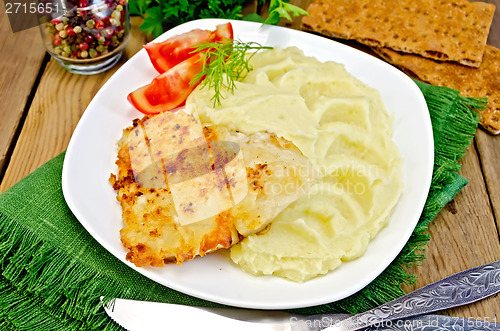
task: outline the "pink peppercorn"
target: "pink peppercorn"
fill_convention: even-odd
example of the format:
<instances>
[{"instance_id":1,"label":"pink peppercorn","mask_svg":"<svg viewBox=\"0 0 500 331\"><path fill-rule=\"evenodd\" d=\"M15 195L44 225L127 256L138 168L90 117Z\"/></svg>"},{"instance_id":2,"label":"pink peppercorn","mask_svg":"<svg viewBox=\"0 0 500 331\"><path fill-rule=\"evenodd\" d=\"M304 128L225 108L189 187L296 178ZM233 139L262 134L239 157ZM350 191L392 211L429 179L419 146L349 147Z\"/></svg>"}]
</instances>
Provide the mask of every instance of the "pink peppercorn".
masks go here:
<instances>
[{"instance_id":1,"label":"pink peppercorn","mask_svg":"<svg viewBox=\"0 0 500 331\"><path fill-rule=\"evenodd\" d=\"M96 28L100 30L104 28L104 24L102 20L98 20L97 22L96 20L95 27Z\"/></svg>"},{"instance_id":2,"label":"pink peppercorn","mask_svg":"<svg viewBox=\"0 0 500 331\"><path fill-rule=\"evenodd\" d=\"M89 46L87 42L83 42L79 44L79 46L80 50L84 51L88 50Z\"/></svg>"},{"instance_id":3,"label":"pink peppercorn","mask_svg":"<svg viewBox=\"0 0 500 331\"><path fill-rule=\"evenodd\" d=\"M66 31L67 32L67 36L71 37L76 35L75 34L73 27L69 26Z\"/></svg>"}]
</instances>

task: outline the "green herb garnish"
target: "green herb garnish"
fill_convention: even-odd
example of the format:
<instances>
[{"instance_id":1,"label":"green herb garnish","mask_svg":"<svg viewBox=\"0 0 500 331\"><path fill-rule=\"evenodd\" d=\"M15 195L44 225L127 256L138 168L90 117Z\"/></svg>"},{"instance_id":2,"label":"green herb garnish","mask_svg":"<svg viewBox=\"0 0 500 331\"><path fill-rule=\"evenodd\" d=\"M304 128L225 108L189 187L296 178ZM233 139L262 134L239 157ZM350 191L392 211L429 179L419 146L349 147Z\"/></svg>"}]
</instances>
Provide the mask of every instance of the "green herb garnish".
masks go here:
<instances>
[{"instance_id":1,"label":"green herb garnish","mask_svg":"<svg viewBox=\"0 0 500 331\"><path fill-rule=\"evenodd\" d=\"M144 18L144 22L140 27L141 30L156 37L160 35L165 31L177 25L193 20L201 18L211 18L242 19L276 25L282 17L291 21L292 16L307 15L307 11L297 6L288 3L288 0L258 0L259 8L265 8L264 4L269 1L267 20L261 16L261 10L243 17L243 6L248 2L245 0L138 0L129 0L129 6L130 14L140 16Z\"/></svg>"},{"instance_id":2,"label":"green herb garnish","mask_svg":"<svg viewBox=\"0 0 500 331\"><path fill-rule=\"evenodd\" d=\"M144 18L144 22L140 27L141 30L156 37L173 27L186 22L202 18L211 18L242 19L242 6L247 0L130 0L129 5L130 15L138 15Z\"/></svg>"},{"instance_id":3,"label":"green herb garnish","mask_svg":"<svg viewBox=\"0 0 500 331\"><path fill-rule=\"evenodd\" d=\"M222 90L228 90L233 94L235 87L235 82L242 79L253 69L249 63L250 59L260 50L265 49L271 49L273 47L263 46L255 42L244 43L238 40L226 40L226 41L202 43L197 46L193 53L202 52L204 55L202 59L203 63L203 69L192 79L191 84L200 83L201 88L208 88L214 91L214 95L211 99L214 103L214 107L219 104L222 97Z\"/></svg>"},{"instance_id":4,"label":"green herb garnish","mask_svg":"<svg viewBox=\"0 0 500 331\"><path fill-rule=\"evenodd\" d=\"M270 24L274 25L278 24L281 18L284 18L292 22L292 16L308 15L307 11L295 5L290 4L285 0L271 0L269 5L269 9L268 18L264 22L264 24Z\"/></svg>"}]
</instances>

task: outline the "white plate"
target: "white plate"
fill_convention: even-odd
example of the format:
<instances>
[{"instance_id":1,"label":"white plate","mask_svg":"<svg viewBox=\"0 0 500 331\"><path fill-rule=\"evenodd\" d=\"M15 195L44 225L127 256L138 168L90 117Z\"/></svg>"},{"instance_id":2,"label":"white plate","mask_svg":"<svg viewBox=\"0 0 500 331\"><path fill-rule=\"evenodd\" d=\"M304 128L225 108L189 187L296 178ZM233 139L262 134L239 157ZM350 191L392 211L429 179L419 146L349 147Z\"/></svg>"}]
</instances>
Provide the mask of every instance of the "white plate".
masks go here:
<instances>
[{"instance_id":1,"label":"white plate","mask_svg":"<svg viewBox=\"0 0 500 331\"><path fill-rule=\"evenodd\" d=\"M393 260L404 246L412 232L421 213L429 190L433 166L433 139L430 119L423 95L414 82L401 72L388 64L345 45L312 34L275 26L262 26L258 23L239 21L232 21L235 37L245 42L256 41L263 45L287 47L296 46L302 49L306 55L317 57L321 61L332 60L344 64L349 72L368 85L379 90L388 111L395 114L395 126L394 139L404 159L403 173L404 191L393 213L388 226L382 230L370 244L364 256L351 262L344 263L335 271L302 284L275 277L255 277L244 272L231 262L226 252L216 253L184 263L181 268L174 264L159 268L137 268L125 259L126 251L120 241L119 231L122 226L121 209L115 198L115 193L108 181L111 172L115 172L116 144L124 128L131 125L133 119L142 116L126 100L128 93L150 82L157 74L150 62L146 51L142 49L118 70L99 91L87 108L78 125L70 142L65 159L62 180L64 196L73 213L94 238L119 259L138 272L163 285L190 295L219 303L248 308L271 309L297 308L322 304L342 299L360 290L380 274ZM166 32L157 41L197 28L210 29L228 20L208 19L189 22Z\"/></svg>"}]
</instances>

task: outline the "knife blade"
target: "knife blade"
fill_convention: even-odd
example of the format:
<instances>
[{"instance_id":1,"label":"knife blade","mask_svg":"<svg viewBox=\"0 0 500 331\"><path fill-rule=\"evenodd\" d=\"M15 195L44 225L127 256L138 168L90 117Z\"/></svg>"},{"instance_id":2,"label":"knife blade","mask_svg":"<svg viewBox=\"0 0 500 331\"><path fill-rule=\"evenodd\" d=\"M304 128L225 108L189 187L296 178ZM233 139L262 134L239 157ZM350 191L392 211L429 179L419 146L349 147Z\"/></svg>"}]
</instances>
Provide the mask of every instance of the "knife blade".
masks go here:
<instances>
[{"instance_id":1,"label":"knife blade","mask_svg":"<svg viewBox=\"0 0 500 331\"><path fill-rule=\"evenodd\" d=\"M209 330L216 329L222 331L228 330L249 331L319 331L338 324L350 315L344 314L323 314L307 316L289 314L284 312L237 309L197 307L153 302L120 299L116 299L113 307L105 306L106 313L117 323L128 331L163 331L167 329L178 330ZM398 330L413 331L500 331L500 324L491 321L440 315L422 315L405 319L389 321L366 328L365 331L394 331Z\"/></svg>"},{"instance_id":2,"label":"knife blade","mask_svg":"<svg viewBox=\"0 0 500 331\"><path fill-rule=\"evenodd\" d=\"M207 329L252 331L259 330L265 331L278 330L288 331L294 321L290 319L292 315L282 312L249 310L243 309L198 307L163 303L122 299L117 298L110 306L104 306L106 313L116 322L124 328L130 331L148 330L146 331L164 330L167 328L174 330L202 330Z\"/></svg>"},{"instance_id":3,"label":"knife blade","mask_svg":"<svg viewBox=\"0 0 500 331\"><path fill-rule=\"evenodd\" d=\"M351 331L363 329L375 325L381 327L388 327L390 321L409 319L416 315L422 315L474 302L500 292L500 260L460 272L423 287L397 299L365 312L353 316L333 314L327 315L315 315L307 317L289 315L282 312L268 311L260 312L256 310L208 308L119 299L114 300L114 307L106 306L105 310L114 320L127 329L132 331L141 330L159 330L164 327L166 318L170 327L173 322L174 326L191 329L205 328L209 326L216 327L221 330L238 328L238 330L291 330L295 331L304 330L334 330ZM325 320L330 323L323 323L320 328L312 329L307 321L319 321ZM488 330L482 327L477 330ZM495 328L497 323L491 323ZM439 322L443 319L435 319Z\"/></svg>"}]
</instances>

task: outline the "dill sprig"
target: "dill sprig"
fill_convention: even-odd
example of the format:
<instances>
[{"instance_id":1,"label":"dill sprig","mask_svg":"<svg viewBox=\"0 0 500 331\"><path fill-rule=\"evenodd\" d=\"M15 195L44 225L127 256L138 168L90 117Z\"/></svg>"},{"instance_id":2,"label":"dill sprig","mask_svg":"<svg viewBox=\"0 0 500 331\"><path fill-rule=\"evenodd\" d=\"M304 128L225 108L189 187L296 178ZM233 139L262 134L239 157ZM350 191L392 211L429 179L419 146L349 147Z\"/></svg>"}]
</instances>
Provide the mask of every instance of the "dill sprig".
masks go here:
<instances>
[{"instance_id":1,"label":"dill sprig","mask_svg":"<svg viewBox=\"0 0 500 331\"><path fill-rule=\"evenodd\" d=\"M193 52L202 52L203 58L199 61L203 61L203 66L201 71L195 75L190 84L195 84L200 82L201 88L208 88L214 91L214 95L211 99L214 103L214 107L221 104L222 90L228 90L233 93L236 86L234 82L242 79L253 69L249 63L250 59L260 50L265 49L271 49L273 47L263 46L255 42L250 42L246 43L238 40L223 40L225 41L210 42L199 44Z\"/></svg>"}]
</instances>

